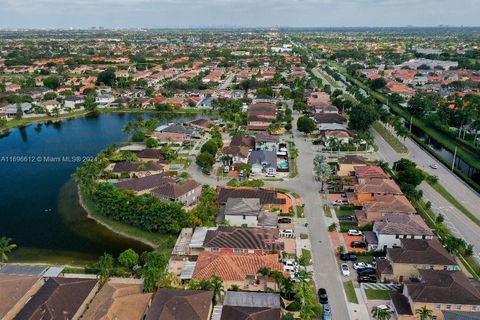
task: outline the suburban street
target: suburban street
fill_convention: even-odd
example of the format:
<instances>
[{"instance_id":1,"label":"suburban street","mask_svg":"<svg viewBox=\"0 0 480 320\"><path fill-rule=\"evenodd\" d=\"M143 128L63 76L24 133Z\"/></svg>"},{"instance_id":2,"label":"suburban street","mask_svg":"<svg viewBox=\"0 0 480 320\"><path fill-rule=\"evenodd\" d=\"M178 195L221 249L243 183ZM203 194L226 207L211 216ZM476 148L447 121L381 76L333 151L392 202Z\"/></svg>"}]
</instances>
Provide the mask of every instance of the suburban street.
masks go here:
<instances>
[{"instance_id":1,"label":"suburban street","mask_svg":"<svg viewBox=\"0 0 480 320\"><path fill-rule=\"evenodd\" d=\"M459 200L469 211L480 217L480 211L478 210L479 200L478 194L470 188L454 174L411 140L407 138L404 142L410 152L402 156L396 153L384 139L374 130L372 130L379 149L375 156L379 159L387 162L391 165L402 157L407 158L417 163L418 167L432 175L436 175L439 179L440 184ZM464 239L468 243L474 245L474 256L476 260L480 262L480 239L478 236L480 233L480 227L473 222L444 198L435 190L424 181L420 187L424 194L424 199L431 202L434 212L443 214L445 218L445 225L451 230L453 234ZM438 169L433 169L428 166L433 163L438 164Z\"/></svg>"}]
</instances>

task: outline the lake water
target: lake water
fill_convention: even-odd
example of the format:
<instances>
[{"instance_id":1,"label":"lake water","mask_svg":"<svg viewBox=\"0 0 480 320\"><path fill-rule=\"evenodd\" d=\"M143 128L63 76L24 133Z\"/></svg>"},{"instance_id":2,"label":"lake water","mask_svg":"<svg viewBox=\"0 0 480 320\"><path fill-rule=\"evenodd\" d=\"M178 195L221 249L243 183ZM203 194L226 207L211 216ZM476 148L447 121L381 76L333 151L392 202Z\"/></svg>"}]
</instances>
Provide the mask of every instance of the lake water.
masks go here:
<instances>
[{"instance_id":1,"label":"lake water","mask_svg":"<svg viewBox=\"0 0 480 320\"><path fill-rule=\"evenodd\" d=\"M79 206L75 183L71 178L72 174L81 163L77 161L92 157L109 145L127 140L128 136L122 129L129 121L144 117L140 114L121 114L92 115L53 123L35 124L26 127L14 129L0 140L0 236L10 237L18 247L11 256L11 261L20 261L51 262L69 264L82 264L94 261L105 252L116 255L128 247L140 252L150 249L141 243L115 234L87 217L85 211ZM174 120L161 119L159 123L167 123Z\"/></svg>"}]
</instances>

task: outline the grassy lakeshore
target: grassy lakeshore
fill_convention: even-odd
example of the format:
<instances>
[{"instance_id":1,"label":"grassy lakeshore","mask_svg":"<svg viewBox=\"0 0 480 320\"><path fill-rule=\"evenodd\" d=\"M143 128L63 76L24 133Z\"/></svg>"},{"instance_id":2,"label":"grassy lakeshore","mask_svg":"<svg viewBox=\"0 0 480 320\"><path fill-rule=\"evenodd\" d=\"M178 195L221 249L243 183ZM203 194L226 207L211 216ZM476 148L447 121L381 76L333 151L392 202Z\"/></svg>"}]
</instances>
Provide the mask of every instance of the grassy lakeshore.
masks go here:
<instances>
[{"instance_id":1,"label":"grassy lakeshore","mask_svg":"<svg viewBox=\"0 0 480 320\"><path fill-rule=\"evenodd\" d=\"M97 210L93 201L91 201L81 187L78 187L79 197L79 201L81 205L87 213L88 217L103 225L111 231L121 235L143 243L151 247L156 250L170 254L176 239L176 237L159 233L154 233L146 231L140 229L111 219L100 214Z\"/></svg>"}]
</instances>

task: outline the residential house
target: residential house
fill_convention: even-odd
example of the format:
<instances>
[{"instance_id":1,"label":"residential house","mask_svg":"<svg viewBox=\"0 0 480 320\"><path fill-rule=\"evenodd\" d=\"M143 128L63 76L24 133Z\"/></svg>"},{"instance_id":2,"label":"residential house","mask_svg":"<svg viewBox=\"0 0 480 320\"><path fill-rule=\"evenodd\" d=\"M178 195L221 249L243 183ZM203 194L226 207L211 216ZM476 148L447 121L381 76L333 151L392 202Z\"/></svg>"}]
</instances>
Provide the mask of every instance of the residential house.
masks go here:
<instances>
[{"instance_id":1,"label":"residential house","mask_svg":"<svg viewBox=\"0 0 480 320\"><path fill-rule=\"evenodd\" d=\"M330 113L318 113L313 116L318 128L322 133L322 131L331 130L346 130L347 128L347 119L341 115L340 114Z\"/></svg>"},{"instance_id":2,"label":"residential house","mask_svg":"<svg viewBox=\"0 0 480 320\"><path fill-rule=\"evenodd\" d=\"M432 311L433 315L432 319L444 320L443 311L455 311L460 313L475 312L480 312L480 294L477 288L474 287L464 273L458 271L438 270L419 270L419 276L418 280L412 280L405 283L403 290L403 294L396 294L392 296L392 300L394 307L397 319L402 320L410 320L419 319L414 315L415 311L423 307Z\"/></svg>"},{"instance_id":3,"label":"residential house","mask_svg":"<svg viewBox=\"0 0 480 320\"><path fill-rule=\"evenodd\" d=\"M355 166L353 167L354 171L354 174L359 185L360 184L364 184L368 183L370 179L388 179L389 177L384 171L383 169L378 166L374 165L366 165L361 166Z\"/></svg>"},{"instance_id":4,"label":"residential house","mask_svg":"<svg viewBox=\"0 0 480 320\"><path fill-rule=\"evenodd\" d=\"M276 293L250 292L227 291L225 294L220 320L278 320L281 316L281 302L280 295Z\"/></svg>"},{"instance_id":5,"label":"residential house","mask_svg":"<svg viewBox=\"0 0 480 320\"><path fill-rule=\"evenodd\" d=\"M220 226L216 229L207 231L203 242L203 247L206 252L231 253L244 254L266 254L273 251L283 251L284 247L284 243L282 239L279 238L279 230L275 228L252 228L242 227Z\"/></svg>"},{"instance_id":6,"label":"residential house","mask_svg":"<svg viewBox=\"0 0 480 320\"><path fill-rule=\"evenodd\" d=\"M231 159L230 164L233 165L243 163L248 163L248 159L250 154L250 150L252 150L247 146L241 146L231 145L230 143L230 145L223 147L222 152L223 156L227 156Z\"/></svg>"},{"instance_id":7,"label":"residential house","mask_svg":"<svg viewBox=\"0 0 480 320\"><path fill-rule=\"evenodd\" d=\"M36 276L12 275L2 274L0 277L0 319L10 320L14 318L16 314L20 311L28 300L39 290L42 285L41 277Z\"/></svg>"},{"instance_id":8,"label":"residential house","mask_svg":"<svg viewBox=\"0 0 480 320\"><path fill-rule=\"evenodd\" d=\"M248 108L247 129L255 131L266 131L274 119L275 119L277 114L276 109L277 108L274 104L270 103L256 103L249 106Z\"/></svg>"},{"instance_id":9,"label":"residential house","mask_svg":"<svg viewBox=\"0 0 480 320\"><path fill-rule=\"evenodd\" d=\"M161 288L157 290L145 316L145 320L182 320L186 319L197 320L210 320L213 308L213 291L208 291L175 289Z\"/></svg>"},{"instance_id":10,"label":"residential house","mask_svg":"<svg viewBox=\"0 0 480 320\"><path fill-rule=\"evenodd\" d=\"M272 151L277 152L279 148L279 139L277 136L273 136L265 133L260 133L255 136L255 150Z\"/></svg>"},{"instance_id":11,"label":"residential house","mask_svg":"<svg viewBox=\"0 0 480 320\"><path fill-rule=\"evenodd\" d=\"M275 175L277 166L277 156L275 151L254 150L250 154L248 161L252 166L252 174L259 174L264 172L270 175Z\"/></svg>"},{"instance_id":12,"label":"residential house","mask_svg":"<svg viewBox=\"0 0 480 320\"><path fill-rule=\"evenodd\" d=\"M438 240L435 238L430 240L410 239L401 239L401 247L387 249L386 259L382 259L382 265L380 269L377 261L377 273L380 279L388 281L402 282L407 279L419 278L419 270L441 270L458 271L460 270L455 260L447 251ZM391 274L382 271L391 269Z\"/></svg>"},{"instance_id":13,"label":"residential house","mask_svg":"<svg viewBox=\"0 0 480 320\"><path fill-rule=\"evenodd\" d=\"M175 181L168 175L164 173L157 174L143 177L124 180L119 182L114 185L120 189L131 190L135 191L140 194L148 193L158 187L168 183L174 183Z\"/></svg>"},{"instance_id":14,"label":"residential house","mask_svg":"<svg viewBox=\"0 0 480 320\"><path fill-rule=\"evenodd\" d=\"M151 174L157 174L163 172L163 166L157 162L149 161L151 162L143 162L125 161L117 162L113 164L109 167L113 173L138 173L143 172Z\"/></svg>"},{"instance_id":15,"label":"residential house","mask_svg":"<svg viewBox=\"0 0 480 320\"><path fill-rule=\"evenodd\" d=\"M61 104L59 101L55 100L47 100L42 102L42 106L47 110L47 112L51 113L55 108L60 108Z\"/></svg>"},{"instance_id":16,"label":"residential house","mask_svg":"<svg viewBox=\"0 0 480 320\"><path fill-rule=\"evenodd\" d=\"M428 240L433 239L434 235L431 229L425 223L421 216L417 215L388 214L384 216L384 221L374 223L373 230L378 240L378 250L386 250L387 248L400 247L402 239L419 239Z\"/></svg>"},{"instance_id":17,"label":"residential house","mask_svg":"<svg viewBox=\"0 0 480 320\"><path fill-rule=\"evenodd\" d=\"M78 320L94 296L98 288L98 280L94 279L58 278L49 278L33 297L27 302L23 308L14 318L16 320L46 320L67 319Z\"/></svg>"},{"instance_id":18,"label":"residential house","mask_svg":"<svg viewBox=\"0 0 480 320\"><path fill-rule=\"evenodd\" d=\"M202 130L208 130L216 123L212 120L208 119L197 119L190 122L189 123L190 126Z\"/></svg>"},{"instance_id":19,"label":"residential house","mask_svg":"<svg viewBox=\"0 0 480 320\"><path fill-rule=\"evenodd\" d=\"M141 280L136 281L132 279L117 278L113 278L106 282L102 287L89 305L87 310L82 316L81 320L107 320L111 319L122 320L142 320L148 305L152 297L152 293L145 293Z\"/></svg>"},{"instance_id":20,"label":"residential house","mask_svg":"<svg viewBox=\"0 0 480 320\"><path fill-rule=\"evenodd\" d=\"M365 201L362 203L363 207L362 210L356 210L355 213L356 218L360 226L371 224L374 222L378 222L383 221L383 217L388 214L402 214L407 215L416 213L415 209L404 195L396 195L389 194L387 195L376 195L375 200L371 201Z\"/></svg>"},{"instance_id":21,"label":"residential house","mask_svg":"<svg viewBox=\"0 0 480 320\"><path fill-rule=\"evenodd\" d=\"M146 162L153 161L155 162L164 159L164 154L162 150L160 149L151 148L147 148L137 153L137 157L142 161Z\"/></svg>"},{"instance_id":22,"label":"residential house","mask_svg":"<svg viewBox=\"0 0 480 320\"><path fill-rule=\"evenodd\" d=\"M186 181L176 183L178 182L168 182L163 184L152 190L150 193L164 201L179 202L189 206L196 204L201 194L202 190L202 185L196 181L191 179Z\"/></svg>"},{"instance_id":23,"label":"residential house","mask_svg":"<svg viewBox=\"0 0 480 320\"><path fill-rule=\"evenodd\" d=\"M244 146L249 148L250 149L254 149L255 145L255 138L251 136L244 136L236 135L238 136L233 136L230 143L230 146Z\"/></svg>"},{"instance_id":24,"label":"residential house","mask_svg":"<svg viewBox=\"0 0 480 320\"><path fill-rule=\"evenodd\" d=\"M264 210L268 210L276 208L282 209L282 212L286 209L287 213L289 208L285 208L287 204L286 199L276 192L272 190L262 189L258 188L238 187L217 187L217 203L225 205L229 198L259 198Z\"/></svg>"},{"instance_id":25,"label":"residential house","mask_svg":"<svg viewBox=\"0 0 480 320\"><path fill-rule=\"evenodd\" d=\"M401 195L403 194L399 186L391 179L377 178L373 178L361 184L355 184L353 187L353 193L347 193L348 202L356 206L360 206L366 201L375 201L375 197L379 195Z\"/></svg>"},{"instance_id":26,"label":"residential house","mask_svg":"<svg viewBox=\"0 0 480 320\"><path fill-rule=\"evenodd\" d=\"M264 227L277 227L277 214L264 211L258 198L245 199L241 198L229 198L226 204L220 208L219 221L226 220L230 226Z\"/></svg>"},{"instance_id":27,"label":"residential house","mask_svg":"<svg viewBox=\"0 0 480 320\"><path fill-rule=\"evenodd\" d=\"M237 285L243 290L259 291L268 288L274 289L276 285L274 281L268 277L266 278L258 276L258 270L263 267L269 268L272 271L278 271L283 272L283 265L279 260L279 254L267 254L261 255L253 254L245 255L246 254L204 252L199 255L193 272L192 279L203 280L211 279L211 277L215 275L221 278L225 287L229 288L233 285Z\"/></svg>"},{"instance_id":28,"label":"residential house","mask_svg":"<svg viewBox=\"0 0 480 320\"><path fill-rule=\"evenodd\" d=\"M83 96L67 96L66 98L65 96L64 103L65 107L70 108L75 108L81 105L85 102L85 100Z\"/></svg>"},{"instance_id":29,"label":"residential house","mask_svg":"<svg viewBox=\"0 0 480 320\"><path fill-rule=\"evenodd\" d=\"M334 145L333 141L336 141L338 144L343 145L348 145L353 139L353 135L347 130L326 130L322 132L322 136L321 138L325 147L329 148L333 146Z\"/></svg>"},{"instance_id":30,"label":"residential house","mask_svg":"<svg viewBox=\"0 0 480 320\"><path fill-rule=\"evenodd\" d=\"M355 171L355 167L358 166L363 166L367 165L366 158L356 155L345 155L347 156L340 157L338 160L338 168L337 175L340 176L350 176Z\"/></svg>"},{"instance_id":31,"label":"residential house","mask_svg":"<svg viewBox=\"0 0 480 320\"><path fill-rule=\"evenodd\" d=\"M32 110L32 104L30 103L17 103L13 104L9 104L5 106L5 111L4 111L7 118L12 118L17 116L17 111L20 109L22 113L23 114L21 115L30 113Z\"/></svg>"}]
</instances>

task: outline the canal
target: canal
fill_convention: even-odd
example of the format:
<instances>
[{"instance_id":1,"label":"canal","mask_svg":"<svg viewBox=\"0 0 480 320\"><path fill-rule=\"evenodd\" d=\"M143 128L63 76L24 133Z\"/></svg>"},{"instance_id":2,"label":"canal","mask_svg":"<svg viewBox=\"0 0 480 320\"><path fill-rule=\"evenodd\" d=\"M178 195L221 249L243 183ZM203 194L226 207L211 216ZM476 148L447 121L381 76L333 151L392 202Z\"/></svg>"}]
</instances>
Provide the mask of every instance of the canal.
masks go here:
<instances>
[{"instance_id":1,"label":"canal","mask_svg":"<svg viewBox=\"0 0 480 320\"><path fill-rule=\"evenodd\" d=\"M84 160L94 156L100 151L112 143L120 143L128 139L128 134L121 129L130 121L151 115L120 113L107 113L70 119L52 123L33 124L26 127L13 129L0 139L0 237L5 236L11 238L18 247L11 255L11 261L32 262L45 262L78 265L92 262L105 252L116 255L127 248L132 248L138 252L149 250L149 246L116 234L87 217L86 213L78 203L76 185L71 176L74 171ZM187 120L185 117L159 119L159 124Z\"/></svg>"}]
</instances>

